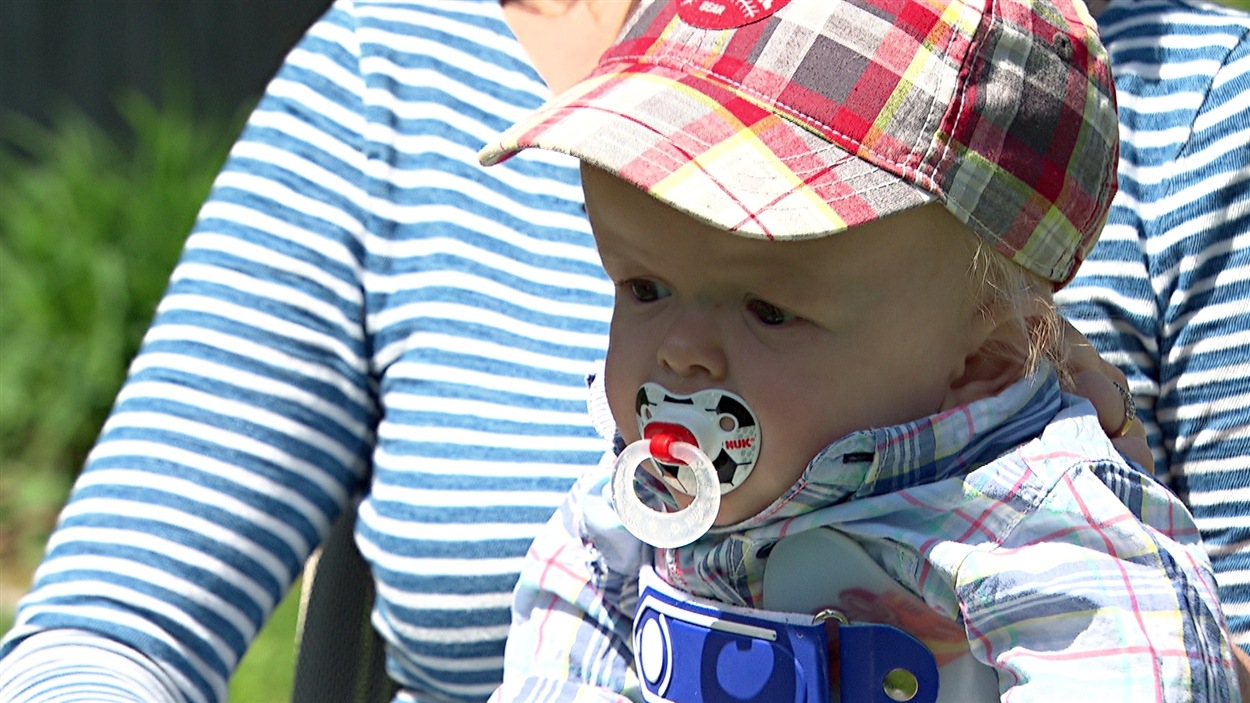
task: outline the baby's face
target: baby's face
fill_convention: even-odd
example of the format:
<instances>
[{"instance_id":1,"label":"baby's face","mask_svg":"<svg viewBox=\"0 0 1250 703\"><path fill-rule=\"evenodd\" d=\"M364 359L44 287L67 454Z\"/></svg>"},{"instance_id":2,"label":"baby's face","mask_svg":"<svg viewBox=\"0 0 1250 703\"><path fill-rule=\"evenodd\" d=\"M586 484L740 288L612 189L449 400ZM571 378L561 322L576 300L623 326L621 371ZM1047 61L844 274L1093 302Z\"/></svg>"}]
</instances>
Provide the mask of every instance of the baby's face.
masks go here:
<instances>
[{"instance_id":1,"label":"baby's face","mask_svg":"<svg viewBox=\"0 0 1250 703\"><path fill-rule=\"evenodd\" d=\"M582 167L587 207L604 266L617 287L605 378L609 404L625 441L639 440L635 406L639 386L650 381L683 396L711 388L730 390L747 402L760 424L760 453L754 469L741 486L723 496L717 525L733 524L759 513L789 489L819 450L850 432L914 420L953 406L951 385L962 375L979 311L968 295L969 246L962 225L935 203L833 236L798 242L772 242L748 239L699 223L602 170Z\"/></svg>"}]
</instances>

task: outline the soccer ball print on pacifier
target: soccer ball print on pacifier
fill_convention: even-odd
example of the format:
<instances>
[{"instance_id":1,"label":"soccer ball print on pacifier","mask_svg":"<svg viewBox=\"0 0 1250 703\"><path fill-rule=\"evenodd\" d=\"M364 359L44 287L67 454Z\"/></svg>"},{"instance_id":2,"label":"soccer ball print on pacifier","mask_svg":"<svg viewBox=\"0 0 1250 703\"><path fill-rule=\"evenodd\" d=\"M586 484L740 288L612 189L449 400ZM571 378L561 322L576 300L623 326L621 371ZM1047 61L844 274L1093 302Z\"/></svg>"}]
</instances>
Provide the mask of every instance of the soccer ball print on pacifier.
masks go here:
<instances>
[{"instance_id":1,"label":"soccer ball print on pacifier","mask_svg":"<svg viewBox=\"0 0 1250 703\"><path fill-rule=\"evenodd\" d=\"M658 384L646 383L639 389L635 408L641 439L627 446L616 459L612 483L613 503L622 524L638 538L656 547L673 548L694 542L710 528L719 510L720 496L741 485L753 469L759 454L760 430L754 415L741 397L722 389L710 389L686 395L672 393ZM658 512L642 503L633 486L636 468L647 460L651 461L661 479L672 489L692 497L691 504L675 513Z\"/></svg>"}]
</instances>

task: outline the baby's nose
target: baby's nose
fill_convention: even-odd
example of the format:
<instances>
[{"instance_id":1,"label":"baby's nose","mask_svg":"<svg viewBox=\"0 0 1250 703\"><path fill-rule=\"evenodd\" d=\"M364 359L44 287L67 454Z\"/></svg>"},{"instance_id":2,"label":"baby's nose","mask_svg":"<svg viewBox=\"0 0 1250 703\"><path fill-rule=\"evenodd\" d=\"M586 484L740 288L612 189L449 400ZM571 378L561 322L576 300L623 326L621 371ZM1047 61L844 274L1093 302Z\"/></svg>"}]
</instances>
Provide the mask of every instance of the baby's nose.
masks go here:
<instances>
[{"instance_id":1,"label":"baby's nose","mask_svg":"<svg viewBox=\"0 0 1250 703\"><path fill-rule=\"evenodd\" d=\"M727 371L727 361L720 333L714 320L706 311L692 311L692 313L679 316L672 324L663 339L657 351L659 365L683 378L705 376L713 380L725 379Z\"/></svg>"}]
</instances>

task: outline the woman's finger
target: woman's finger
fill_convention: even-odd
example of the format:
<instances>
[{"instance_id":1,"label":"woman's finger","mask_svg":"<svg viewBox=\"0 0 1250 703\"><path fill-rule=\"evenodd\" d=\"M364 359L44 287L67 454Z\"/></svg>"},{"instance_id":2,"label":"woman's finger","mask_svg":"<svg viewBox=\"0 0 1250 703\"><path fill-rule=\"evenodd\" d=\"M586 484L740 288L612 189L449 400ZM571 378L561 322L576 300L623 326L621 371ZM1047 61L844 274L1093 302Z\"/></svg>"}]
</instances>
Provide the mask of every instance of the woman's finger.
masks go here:
<instances>
[{"instance_id":1,"label":"woman's finger","mask_svg":"<svg viewBox=\"0 0 1250 703\"><path fill-rule=\"evenodd\" d=\"M1131 396L1120 390L1128 388L1127 378L1121 370L1104 360L1084 335L1065 321L1064 338L1068 351L1068 364L1073 385L1072 392L1089 400L1095 408L1101 427L1121 453L1141 466L1151 474L1154 470L1154 460L1146 439L1145 427L1137 419Z\"/></svg>"}]
</instances>

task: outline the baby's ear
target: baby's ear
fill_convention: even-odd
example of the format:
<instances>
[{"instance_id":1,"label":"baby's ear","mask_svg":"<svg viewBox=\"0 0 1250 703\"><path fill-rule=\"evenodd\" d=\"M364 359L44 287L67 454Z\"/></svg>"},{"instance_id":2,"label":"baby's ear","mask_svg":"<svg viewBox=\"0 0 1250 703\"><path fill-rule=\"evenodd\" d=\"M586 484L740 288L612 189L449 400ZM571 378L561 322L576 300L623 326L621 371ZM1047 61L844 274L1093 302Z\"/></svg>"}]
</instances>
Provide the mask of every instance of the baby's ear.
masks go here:
<instances>
[{"instance_id":1,"label":"baby's ear","mask_svg":"<svg viewBox=\"0 0 1250 703\"><path fill-rule=\"evenodd\" d=\"M978 312L980 319L975 322L969 340L970 351L965 357L961 368L954 372L941 410L947 410L995 395L1024 376L1028 363L1030 351L1030 338L1027 323L1017 315L1008 315L1001 318Z\"/></svg>"}]
</instances>

